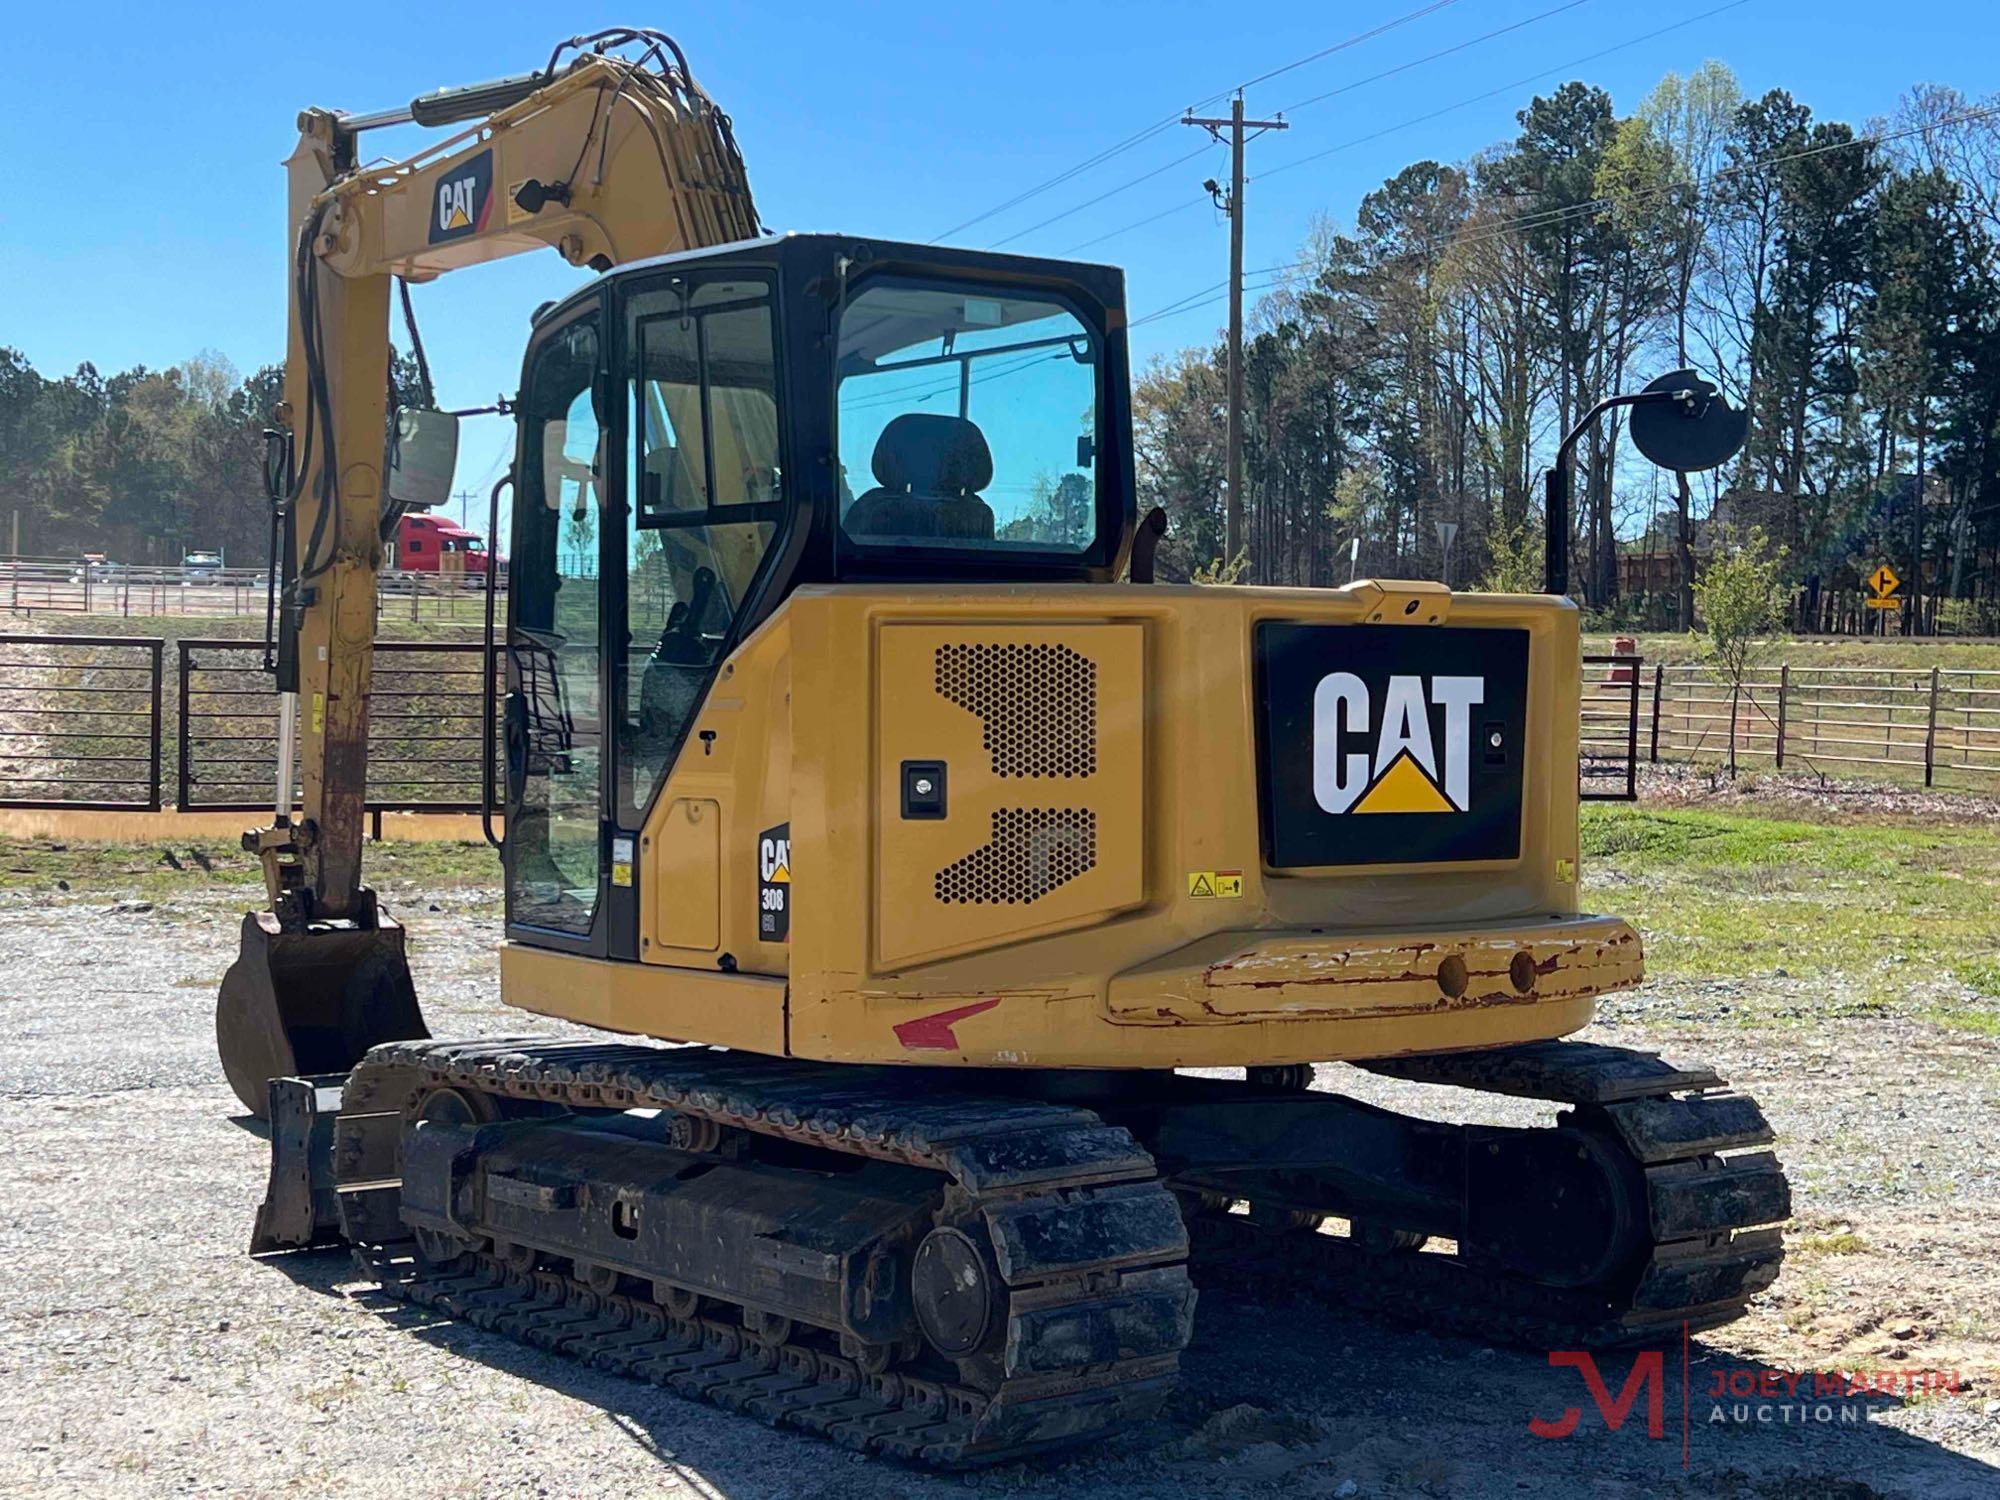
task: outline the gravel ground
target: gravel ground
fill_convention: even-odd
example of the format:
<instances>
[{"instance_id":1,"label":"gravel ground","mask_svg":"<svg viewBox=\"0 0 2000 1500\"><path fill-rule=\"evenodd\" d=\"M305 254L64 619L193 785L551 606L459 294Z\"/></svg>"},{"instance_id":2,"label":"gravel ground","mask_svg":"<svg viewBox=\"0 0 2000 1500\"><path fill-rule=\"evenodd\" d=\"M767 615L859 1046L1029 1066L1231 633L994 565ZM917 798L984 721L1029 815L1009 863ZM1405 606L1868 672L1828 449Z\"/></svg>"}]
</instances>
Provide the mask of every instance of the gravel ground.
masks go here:
<instances>
[{"instance_id":1,"label":"gravel ground","mask_svg":"<svg viewBox=\"0 0 2000 1500\"><path fill-rule=\"evenodd\" d=\"M1159 1422L1086 1453L948 1479L868 1460L392 1305L355 1283L344 1255L249 1260L241 1251L264 1180L265 1143L242 1124L212 1055L211 995L234 946L233 898L211 892L138 910L9 892L0 902L0 1493L114 1495L672 1495L749 1497L908 1497L987 1492L1103 1497L1262 1493L1309 1496L1488 1495L1995 1496L2000 1480L2000 1042L1892 1019L1749 1030L1733 1022L1748 981L1658 984L1610 1006L1590 1036L1709 1061L1765 1101L1798 1187L1792 1263L1749 1319L1691 1348L1685 1469L1680 1348L1666 1351L1663 1438L1649 1437L1643 1396L1620 1431L1608 1432L1574 1370L1301 1302L1261 1306L1239 1293L1205 1291L1181 1390ZM496 1006L492 893L462 892L401 904L415 929L412 964L439 1035L549 1029ZM1830 1423L1791 1414L1792 1400L1709 1403L1709 1383L1812 1368L1958 1371L1971 1389L1934 1399L1835 1402ZM1452 1094L1323 1067L1320 1084L1445 1116L1463 1106ZM1583 1420L1567 1440L1532 1437L1527 1422L1576 1406ZM1604 1365L1613 1393L1632 1366L1628 1355Z\"/></svg>"}]
</instances>

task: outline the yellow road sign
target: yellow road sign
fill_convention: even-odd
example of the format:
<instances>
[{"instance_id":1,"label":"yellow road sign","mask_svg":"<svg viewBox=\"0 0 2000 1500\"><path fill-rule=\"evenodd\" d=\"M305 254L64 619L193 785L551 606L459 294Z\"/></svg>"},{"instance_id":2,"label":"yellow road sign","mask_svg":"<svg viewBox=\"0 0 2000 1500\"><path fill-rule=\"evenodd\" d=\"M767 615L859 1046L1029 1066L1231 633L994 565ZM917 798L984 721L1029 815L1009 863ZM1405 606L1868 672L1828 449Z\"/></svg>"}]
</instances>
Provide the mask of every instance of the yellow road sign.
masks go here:
<instances>
[{"instance_id":1,"label":"yellow road sign","mask_svg":"<svg viewBox=\"0 0 2000 1500\"><path fill-rule=\"evenodd\" d=\"M1877 568L1867 581L1878 597L1885 600L1900 587L1900 576L1886 563Z\"/></svg>"},{"instance_id":2,"label":"yellow road sign","mask_svg":"<svg viewBox=\"0 0 2000 1500\"><path fill-rule=\"evenodd\" d=\"M1899 609L1903 601L1899 598L1891 597L1876 597L1863 600L1865 606L1873 609L1890 610Z\"/></svg>"}]
</instances>

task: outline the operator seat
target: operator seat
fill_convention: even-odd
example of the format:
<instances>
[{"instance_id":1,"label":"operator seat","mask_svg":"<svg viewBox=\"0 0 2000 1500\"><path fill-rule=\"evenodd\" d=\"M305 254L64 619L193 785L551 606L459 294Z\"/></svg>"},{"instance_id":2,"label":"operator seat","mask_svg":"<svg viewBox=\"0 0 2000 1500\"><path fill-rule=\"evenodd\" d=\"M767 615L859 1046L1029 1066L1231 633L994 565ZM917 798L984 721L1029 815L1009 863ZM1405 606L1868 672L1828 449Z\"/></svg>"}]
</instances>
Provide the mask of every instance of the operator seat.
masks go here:
<instances>
[{"instance_id":1,"label":"operator seat","mask_svg":"<svg viewBox=\"0 0 2000 1500\"><path fill-rule=\"evenodd\" d=\"M996 532L993 511L978 494L994 477L991 451L978 425L962 417L906 412L894 418L881 432L870 462L877 486L856 499L842 521L848 535L859 540L926 539L992 541Z\"/></svg>"}]
</instances>

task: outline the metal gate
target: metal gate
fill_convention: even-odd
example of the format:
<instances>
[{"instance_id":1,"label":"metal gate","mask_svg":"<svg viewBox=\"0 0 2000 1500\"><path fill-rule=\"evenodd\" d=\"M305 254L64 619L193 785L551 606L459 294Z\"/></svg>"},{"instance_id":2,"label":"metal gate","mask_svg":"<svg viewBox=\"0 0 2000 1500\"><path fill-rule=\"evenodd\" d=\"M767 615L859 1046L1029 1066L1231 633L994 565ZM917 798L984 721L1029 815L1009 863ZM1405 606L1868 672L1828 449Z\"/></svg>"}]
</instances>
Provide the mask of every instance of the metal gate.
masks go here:
<instances>
[{"instance_id":1,"label":"metal gate","mask_svg":"<svg viewBox=\"0 0 2000 1500\"><path fill-rule=\"evenodd\" d=\"M0 634L0 807L155 812L161 805L161 702L164 643L157 639L112 636Z\"/></svg>"},{"instance_id":2,"label":"metal gate","mask_svg":"<svg viewBox=\"0 0 2000 1500\"><path fill-rule=\"evenodd\" d=\"M1635 654L1584 655L1579 734L1579 796L1586 801L1636 801L1636 770L1640 715L1642 658Z\"/></svg>"},{"instance_id":3,"label":"metal gate","mask_svg":"<svg viewBox=\"0 0 2000 1500\"><path fill-rule=\"evenodd\" d=\"M480 808L481 661L486 652L480 643L377 642L370 696L367 806L370 811L478 812ZM178 807L185 811L269 811L275 799L276 699L258 641L184 640L178 643ZM292 786L300 785L296 762Z\"/></svg>"}]
</instances>

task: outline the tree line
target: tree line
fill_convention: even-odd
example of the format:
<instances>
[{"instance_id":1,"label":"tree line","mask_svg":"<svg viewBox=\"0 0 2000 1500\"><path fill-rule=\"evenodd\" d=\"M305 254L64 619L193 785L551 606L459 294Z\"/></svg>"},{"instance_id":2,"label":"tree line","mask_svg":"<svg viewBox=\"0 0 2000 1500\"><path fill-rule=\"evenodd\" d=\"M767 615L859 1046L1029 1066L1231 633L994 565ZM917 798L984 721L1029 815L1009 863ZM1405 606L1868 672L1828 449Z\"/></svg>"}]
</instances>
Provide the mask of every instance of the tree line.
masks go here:
<instances>
[{"instance_id":1,"label":"tree line","mask_svg":"<svg viewBox=\"0 0 2000 1500\"><path fill-rule=\"evenodd\" d=\"M71 556L92 551L126 562L177 563L189 548L225 548L231 564L264 565L270 513L263 500L261 433L280 399L282 368L271 365L244 379L220 356L202 355L164 371L138 367L106 376L88 362L64 377L44 376L16 349L0 347L0 535L26 555Z\"/></svg>"},{"instance_id":2,"label":"tree line","mask_svg":"<svg viewBox=\"0 0 2000 1500\"><path fill-rule=\"evenodd\" d=\"M1866 130L1823 119L1782 89L1747 100L1727 66L1710 61L1689 77L1669 75L1625 117L1602 88L1571 81L1518 112L1519 134L1463 163L1413 162L1366 196L1351 227L1322 222L1257 310L1245 348L1245 549L1237 560L1222 557L1226 350L1199 346L1154 361L1134 387L1142 499L1170 512L1162 565L1177 575L1317 586L1344 582L1350 572L1439 577L1444 564L1437 521L1456 524L1452 583L1535 588L1542 549L1540 477L1561 436L1599 400L1677 368L1697 367L1751 416L1747 447L1719 472L1684 478L1654 470L1632 452L1617 421L1601 421L1577 449L1572 580L1580 599L1607 621L1690 626L1698 571L1715 548L1758 527L1779 547L1803 626L1887 561L1931 620L1995 612L2000 586L2000 104L1921 86Z\"/></svg>"},{"instance_id":3,"label":"tree line","mask_svg":"<svg viewBox=\"0 0 2000 1500\"><path fill-rule=\"evenodd\" d=\"M134 368L105 376L90 362L65 376L45 376L17 349L0 346L0 548L30 556L70 557L93 552L127 564L176 564L190 549L223 550L231 566L265 566L271 513L265 495L263 435L282 401L283 367L270 364L243 378L222 356L207 352L169 369ZM388 379L401 401L415 401L420 382L412 356L396 350Z\"/></svg>"}]
</instances>

